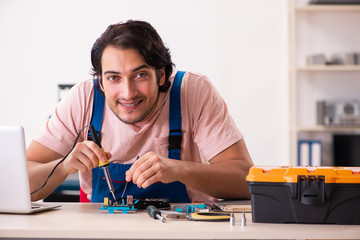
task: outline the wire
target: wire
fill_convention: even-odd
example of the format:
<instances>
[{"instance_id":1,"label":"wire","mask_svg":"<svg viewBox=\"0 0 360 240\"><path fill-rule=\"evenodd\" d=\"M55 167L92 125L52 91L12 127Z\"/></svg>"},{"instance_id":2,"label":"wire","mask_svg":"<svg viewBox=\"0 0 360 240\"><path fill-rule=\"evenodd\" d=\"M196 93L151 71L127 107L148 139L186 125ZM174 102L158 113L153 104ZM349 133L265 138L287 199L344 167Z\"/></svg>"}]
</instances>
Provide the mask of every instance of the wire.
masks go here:
<instances>
[{"instance_id":1,"label":"wire","mask_svg":"<svg viewBox=\"0 0 360 240\"><path fill-rule=\"evenodd\" d=\"M53 174L55 170L66 158L72 151L76 145L78 140L80 136L80 135L85 128L90 126L91 125L87 125L83 127L79 132L75 140L74 144L69 152L55 165L51 172L48 176L43 185L39 188L32 192L31 191L31 195L39 191L44 188L47 183L49 179Z\"/></svg>"},{"instance_id":2,"label":"wire","mask_svg":"<svg viewBox=\"0 0 360 240\"><path fill-rule=\"evenodd\" d=\"M121 196L122 199L123 197L125 192L128 184L128 182L126 182L123 192Z\"/></svg>"},{"instance_id":3,"label":"wire","mask_svg":"<svg viewBox=\"0 0 360 240\"><path fill-rule=\"evenodd\" d=\"M123 191L123 192L121 196L122 199L127 188L128 183L127 180ZM139 158L139 157L138 155L135 160L136 162Z\"/></svg>"}]
</instances>

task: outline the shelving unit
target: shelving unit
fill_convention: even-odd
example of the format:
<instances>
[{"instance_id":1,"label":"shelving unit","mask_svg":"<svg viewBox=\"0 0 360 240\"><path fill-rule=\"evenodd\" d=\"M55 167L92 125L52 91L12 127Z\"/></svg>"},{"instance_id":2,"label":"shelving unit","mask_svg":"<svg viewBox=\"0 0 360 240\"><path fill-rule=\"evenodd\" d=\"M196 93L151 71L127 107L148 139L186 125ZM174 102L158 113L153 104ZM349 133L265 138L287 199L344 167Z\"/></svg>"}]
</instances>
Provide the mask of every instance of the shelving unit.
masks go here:
<instances>
[{"instance_id":1,"label":"shelving unit","mask_svg":"<svg viewBox=\"0 0 360 240\"><path fill-rule=\"evenodd\" d=\"M290 165L297 165L298 152L297 145L299 139L316 139L322 141L323 149L322 160L324 165L333 165L332 150L332 134L337 133L356 134L360 134L360 126L353 127L349 126L334 126L328 127L316 124L316 101L321 100L337 100L360 99L360 65L306 65L306 56L322 53L328 57L332 54L355 52L360 53L360 33L359 29L360 21L360 5L309 5L307 0L289 0L289 67L290 133Z\"/></svg>"},{"instance_id":2,"label":"shelving unit","mask_svg":"<svg viewBox=\"0 0 360 240\"><path fill-rule=\"evenodd\" d=\"M360 6L358 5L307 5L307 2L309 1L297 1L295 0L294 3L298 5L294 5L296 11L301 12L311 12L332 11L336 12L341 11L360 11Z\"/></svg>"},{"instance_id":3,"label":"shelving unit","mask_svg":"<svg viewBox=\"0 0 360 240\"><path fill-rule=\"evenodd\" d=\"M323 72L329 71L329 72L333 71L337 71L341 72L341 71L345 72L352 71L360 71L360 66L356 65L340 65L336 66L334 65L332 66L311 66L297 67L297 71L299 72L302 71L306 72L307 71L325 71Z\"/></svg>"}]
</instances>

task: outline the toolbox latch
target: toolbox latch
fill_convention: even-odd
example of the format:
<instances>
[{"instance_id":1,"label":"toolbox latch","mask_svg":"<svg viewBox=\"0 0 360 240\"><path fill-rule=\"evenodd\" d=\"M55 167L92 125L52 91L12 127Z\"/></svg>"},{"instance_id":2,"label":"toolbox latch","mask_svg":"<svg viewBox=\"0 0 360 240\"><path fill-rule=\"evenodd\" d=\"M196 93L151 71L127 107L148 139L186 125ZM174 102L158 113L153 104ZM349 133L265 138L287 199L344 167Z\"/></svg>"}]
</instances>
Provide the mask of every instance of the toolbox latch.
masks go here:
<instances>
[{"instance_id":1,"label":"toolbox latch","mask_svg":"<svg viewBox=\"0 0 360 240\"><path fill-rule=\"evenodd\" d=\"M311 205L316 205L323 204L325 201L325 176L321 175L316 176L314 175L299 175L298 178L298 199L302 204Z\"/></svg>"}]
</instances>

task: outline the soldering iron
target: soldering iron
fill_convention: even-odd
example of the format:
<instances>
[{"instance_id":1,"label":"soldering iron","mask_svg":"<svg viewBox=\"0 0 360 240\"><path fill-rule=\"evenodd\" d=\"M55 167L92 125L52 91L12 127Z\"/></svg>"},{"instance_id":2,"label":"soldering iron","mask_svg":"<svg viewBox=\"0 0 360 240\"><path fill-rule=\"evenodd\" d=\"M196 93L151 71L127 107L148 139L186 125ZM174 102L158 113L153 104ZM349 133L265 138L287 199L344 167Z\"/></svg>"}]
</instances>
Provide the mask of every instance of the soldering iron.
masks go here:
<instances>
[{"instance_id":1,"label":"soldering iron","mask_svg":"<svg viewBox=\"0 0 360 240\"><path fill-rule=\"evenodd\" d=\"M99 160L99 164L98 166L102 169L103 169L106 181L109 189L115 201L116 201L116 198L114 192L114 188L113 186L111 177L109 172L108 167L110 164L110 162L108 160L105 152L101 145L98 135L96 133L95 129L93 125L90 125L89 129L91 134L91 139L100 147L103 152L105 156L106 160L105 162Z\"/></svg>"}]
</instances>

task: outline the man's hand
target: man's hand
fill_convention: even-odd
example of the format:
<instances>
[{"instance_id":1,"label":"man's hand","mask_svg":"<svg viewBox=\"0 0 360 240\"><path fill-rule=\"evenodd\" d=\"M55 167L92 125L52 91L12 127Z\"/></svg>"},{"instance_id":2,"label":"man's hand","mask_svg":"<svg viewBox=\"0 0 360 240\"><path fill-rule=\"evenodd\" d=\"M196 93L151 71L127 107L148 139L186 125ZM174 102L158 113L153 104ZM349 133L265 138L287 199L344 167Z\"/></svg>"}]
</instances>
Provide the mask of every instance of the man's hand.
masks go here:
<instances>
[{"instance_id":1,"label":"man's hand","mask_svg":"<svg viewBox=\"0 0 360 240\"><path fill-rule=\"evenodd\" d=\"M75 173L78 171L88 171L98 166L99 161L106 161L103 151L99 147L98 145L91 141L87 141L78 143L62 164L60 164L44 188L36 193L31 195L31 200L36 201L42 199L49 195L52 191L64 181L69 174ZM33 140L27 150L28 167L30 182L30 188L32 192L42 186L49 174L55 166L64 157L56 152ZM106 153L107 157L111 157L111 153Z\"/></svg>"},{"instance_id":2,"label":"man's hand","mask_svg":"<svg viewBox=\"0 0 360 240\"><path fill-rule=\"evenodd\" d=\"M175 160L160 156L152 152L147 153L135 162L131 168L126 173L126 181L131 181L139 187L145 188L156 182L171 183L169 182L180 181L188 187L206 194L213 197L227 199L241 199L250 197L245 179L249 169L253 164L243 138L211 159L208 164L182 160Z\"/></svg>"},{"instance_id":3,"label":"man's hand","mask_svg":"<svg viewBox=\"0 0 360 240\"><path fill-rule=\"evenodd\" d=\"M107 152L105 157L104 153L96 143L92 141L86 141L77 143L72 152L68 155L63 164L65 170L68 174L72 174L78 171L84 172L85 171L89 171L95 168L99 165L99 160L104 162L107 160L106 157L109 159L111 158L111 153Z\"/></svg>"},{"instance_id":4,"label":"man's hand","mask_svg":"<svg viewBox=\"0 0 360 240\"><path fill-rule=\"evenodd\" d=\"M126 173L126 181L131 181L135 184L140 188L146 188L152 184L158 182L168 183L176 181L175 176L177 176L177 170L180 167L181 161L175 160L160 156L153 152L148 152L137 160Z\"/></svg>"}]
</instances>

